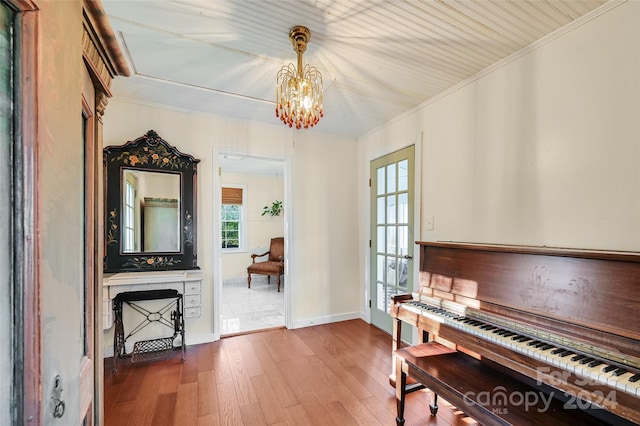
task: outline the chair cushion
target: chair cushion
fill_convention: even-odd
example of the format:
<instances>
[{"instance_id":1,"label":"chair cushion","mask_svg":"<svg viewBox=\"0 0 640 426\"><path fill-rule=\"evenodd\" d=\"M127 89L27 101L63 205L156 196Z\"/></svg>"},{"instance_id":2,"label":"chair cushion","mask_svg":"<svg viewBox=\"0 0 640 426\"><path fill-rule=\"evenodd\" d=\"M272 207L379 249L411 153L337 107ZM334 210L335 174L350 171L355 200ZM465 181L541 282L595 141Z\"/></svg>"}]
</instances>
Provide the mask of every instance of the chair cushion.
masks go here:
<instances>
[{"instance_id":1,"label":"chair cushion","mask_svg":"<svg viewBox=\"0 0 640 426\"><path fill-rule=\"evenodd\" d=\"M266 261L264 262L259 262L253 263L247 267L248 274L249 273L264 274L268 275L269 274L283 274L284 270L284 263L279 261Z\"/></svg>"}]
</instances>

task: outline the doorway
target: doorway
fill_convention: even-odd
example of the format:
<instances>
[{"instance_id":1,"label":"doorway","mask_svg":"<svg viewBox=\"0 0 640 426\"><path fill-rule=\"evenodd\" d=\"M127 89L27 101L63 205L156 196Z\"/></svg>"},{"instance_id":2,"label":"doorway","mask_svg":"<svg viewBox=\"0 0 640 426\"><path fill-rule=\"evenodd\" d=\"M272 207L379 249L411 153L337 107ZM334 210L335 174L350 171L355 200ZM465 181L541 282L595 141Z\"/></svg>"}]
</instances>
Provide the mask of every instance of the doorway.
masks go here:
<instances>
[{"instance_id":1,"label":"doorway","mask_svg":"<svg viewBox=\"0 0 640 426\"><path fill-rule=\"evenodd\" d=\"M392 332L392 320L390 316L390 297L395 294L411 292L413 284L414 220L414 168L415 149L413 145L372 161L370 166L371 186L371 244L370 267L371 320L372 324L390 333ZM402 340L411 341L412 327L403 327Z\"/></svg>"},{"instance_id":2,"label":"doorway","mask_svg":"<svg viewBox=\"0 0 640 426\"><path fill-rule=\"evenodd\" d=\"M219 233L219 255L219 304L218 315L220 327L219 332L222 337L285 326L285 295L288 289L286 275L281 276L281 289L277 290L277 276L252 275L251 288L248 287L247 268L253 261L251 255L269 253L271 238L285 237L285 215L287 210L285 200L285 162L281 160L225 153L220 153L219 158L219 184L220 190L218 224L214 229ZM255 258L256 262L267 260L268 255ZM281 211L273 210L274 205L284 206Z\"/></svg>"}]
</instances>

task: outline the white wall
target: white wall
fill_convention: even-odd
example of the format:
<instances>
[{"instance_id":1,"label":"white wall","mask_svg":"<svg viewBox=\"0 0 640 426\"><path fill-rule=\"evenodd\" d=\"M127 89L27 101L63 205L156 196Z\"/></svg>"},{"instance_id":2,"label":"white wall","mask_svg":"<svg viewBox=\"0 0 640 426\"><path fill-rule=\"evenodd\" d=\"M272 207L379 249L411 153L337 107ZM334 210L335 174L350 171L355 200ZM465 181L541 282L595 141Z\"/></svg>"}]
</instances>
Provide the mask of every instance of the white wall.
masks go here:
<instances>
[{"instance_id":1,"label":"white wall","mask_svg":"<svg viewBox=\"0 0 640 426\"><path fill-rule=\"evenodd\" d=\"M212 115L180 112L161 108L124 102L114 98L110 102L104 118L104 146L121 144L141 136L151 129L180 150L201 159L198 168L198 262L205 275L202 319L187 322L187 344L211 340L213 331L213 282L217 278L213 271L214 257L219 255L211 237L219 221L213 212L214 179L219 179L214 170L214 155L221 151L252 155L289 161L292 167L291 186L292 199L287 201L287 218L290 222L288 277L288 289L291 293L292 322L295 327L359 316L358 302L357 234L356 172L355 168L357 145L354 139L293 130L279 124L269 125ZM105 345L111 341L111 329L105 336Z\"/></svg>"},{"instance_id":2,"label":"white wall","mask_svg":"<svg viewBox=\"0 0 640 426\"><path fill-rule=\"evenodd\" d=\"M631 0L565 33L523 56L513 59L486 75L464 85L379 129L359 138L359 209L361 242L369 239L368 210L369 197L366 185L369 161L414 141L423 149L417 160L422 189L419 195L422 223L415 239L427 241L448 240L493 243L539 245L595 249L640 251L640 2ZM435 217L435 230L426 230L425 216ZM363 265L369 248L360 244L360 258ZM365 285L366 270L361 267L361 282Z\"/></svg>"},{"instance_id":3,"label":"white wall","mask_svg":"<svg viewBox=\"0 0 640 426\"><path fill-rule=\"evenodd\" d=\"M284 236L284 214L274 217L268 215L262 216L263 207L272 204L275 200L284 201L284 185L283 176L233 173L227 173L223 171L221 177L222 185L245 185L247 194L245 196L246 204L245 208L247 231L247 244L246 251L223 253L222 257L223 279L247 279L247 267L252 262L250 254L256 252L268 252L271 238ZM254 251L259 248L263 250Z\"/></svg>"}]
</instances>

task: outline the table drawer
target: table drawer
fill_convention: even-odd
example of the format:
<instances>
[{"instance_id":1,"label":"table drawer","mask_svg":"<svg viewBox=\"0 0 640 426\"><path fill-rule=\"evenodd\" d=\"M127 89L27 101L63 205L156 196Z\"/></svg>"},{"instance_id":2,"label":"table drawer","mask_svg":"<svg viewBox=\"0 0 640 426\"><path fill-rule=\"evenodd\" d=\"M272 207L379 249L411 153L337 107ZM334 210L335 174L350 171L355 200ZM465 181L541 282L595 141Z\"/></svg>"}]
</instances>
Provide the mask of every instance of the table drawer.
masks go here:
<instances>
[{"instance_id":1,"label":"table drawer","mask_svg":"<svg viewBox=\"0 0 640 426\"><path fill-rule=\"evenodd\" d=\"M187 318L199 318L201 315L201 307L199 306L197 307L186 307L184 310L184 317Z\"/></svg>"},{"instance_id":2,"label":"table drawer","mask_svg":"<svg viewBox=\"0 0 640 426\"><path fill-rule=\"evenodd\" d=\"M198 294L194 295L185 295L184 298L184 306L186 310L186 308L195 307L199 307L201 304L201 296Z\"/></svg>"},{"instance_id":3,"label":"table drawer","mask_svg":"<svg viewBox=\"0 0 640 426\"><path fill-rule=\"evenodd\" d=\"M201 292L201 283L199 282L186 282L185 285L184 289L185 295L200 294Z\"/></svg>"}]
</instances>

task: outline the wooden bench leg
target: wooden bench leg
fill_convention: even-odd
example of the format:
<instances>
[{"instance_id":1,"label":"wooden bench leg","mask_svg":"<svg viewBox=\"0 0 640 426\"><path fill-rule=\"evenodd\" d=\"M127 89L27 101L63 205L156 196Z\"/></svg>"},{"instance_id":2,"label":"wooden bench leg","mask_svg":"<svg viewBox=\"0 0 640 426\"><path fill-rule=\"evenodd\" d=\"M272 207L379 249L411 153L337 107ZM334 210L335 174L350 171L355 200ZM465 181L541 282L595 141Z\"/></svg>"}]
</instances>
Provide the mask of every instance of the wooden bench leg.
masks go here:
<instances>
[{"instance_id":1,"label":"wooden bench leg","mask_svg":"<svg viewBox=\"0 0 640 426\"><path fill-rule=\"evenodd\" d=\"M406 373L402 370L402 359L396 359L396 389L397 409L396 426L403 426L405 422L404 415L404 411L406 392L406 385L407 377Z\"/></svg>"}]
</instances>

